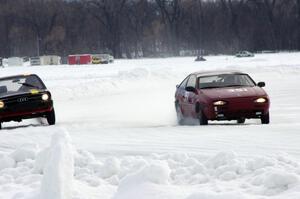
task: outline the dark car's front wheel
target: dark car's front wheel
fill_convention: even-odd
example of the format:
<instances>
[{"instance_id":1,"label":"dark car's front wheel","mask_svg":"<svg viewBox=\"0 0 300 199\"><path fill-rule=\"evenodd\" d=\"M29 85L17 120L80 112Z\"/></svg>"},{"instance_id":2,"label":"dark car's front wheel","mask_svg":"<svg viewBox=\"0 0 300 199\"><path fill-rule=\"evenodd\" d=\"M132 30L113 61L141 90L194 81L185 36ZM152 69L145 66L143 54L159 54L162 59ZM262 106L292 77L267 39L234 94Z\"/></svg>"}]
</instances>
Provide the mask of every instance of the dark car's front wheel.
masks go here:
<instances>
[{"instance_id":1,"label":"dark car's front wheel","mask_svg":"<svg viewBox=\"0 0 300 199\"><path fill-rule=\"evenodd\" d=\"M49 125L54 125L55 123L55 112L53 108L52 111L51 110L48 114L47 112L46 118Z\"/></svg>"},{"instance_id":2,"label":"dark car's front wheel","mask_svg":"<svg viewBox=\"0 0 300 199\"><path fill-rule=\"evenodd\" d=\"M270 116L268 112L267 114L263 115L262 115L261 119L261 123L264 124L269 124L270 122Z\"/></svg>"}]
</instances>

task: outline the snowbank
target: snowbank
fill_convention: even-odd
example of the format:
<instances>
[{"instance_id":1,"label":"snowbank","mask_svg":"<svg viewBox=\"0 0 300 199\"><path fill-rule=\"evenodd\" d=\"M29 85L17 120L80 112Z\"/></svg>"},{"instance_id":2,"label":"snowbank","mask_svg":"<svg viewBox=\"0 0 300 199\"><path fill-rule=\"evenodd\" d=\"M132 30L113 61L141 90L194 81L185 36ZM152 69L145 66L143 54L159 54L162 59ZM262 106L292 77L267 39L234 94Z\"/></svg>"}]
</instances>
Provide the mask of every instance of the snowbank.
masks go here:
<instances>
[{"instance_id":1,"label":"snowbank","mask_svg":"<svg viewBox=\"0 0 300 199\"><path fill-rule=\"evenodd\" d=\"M16 161L12 158L8 156L2 156L4 157L0 157L0 171L7 168L12 168L16 165Z\"/></svg>"},{"instance_id":2,"label":"snowbank","mask_svg":"<svg viewBox=\"0 0 300 199\"><path fill-rule=\"evenodd\" d=\"M249 158L242 158L234 152L220 152L212 156L201 154L171 153L153 154L147 157L141 156L126 156L118 157L114 156L98 159L90 152L83 150L75 150L66 131L61 131L53 135L50 146L45 148L32 147L38 149L34 158L26 153L20 153L22 147L16 149L13 153L1 154L0 161L0 198L11 199L87 199L105 198L122 199L242 199L262 198L267 199L272 198L281 199L288 198L297 199L300 193L300 164L291 157L280 154L266 157L262 156ZM17 157L13 159L11 154L24 154Z\"/></svg>"}]
</instances>

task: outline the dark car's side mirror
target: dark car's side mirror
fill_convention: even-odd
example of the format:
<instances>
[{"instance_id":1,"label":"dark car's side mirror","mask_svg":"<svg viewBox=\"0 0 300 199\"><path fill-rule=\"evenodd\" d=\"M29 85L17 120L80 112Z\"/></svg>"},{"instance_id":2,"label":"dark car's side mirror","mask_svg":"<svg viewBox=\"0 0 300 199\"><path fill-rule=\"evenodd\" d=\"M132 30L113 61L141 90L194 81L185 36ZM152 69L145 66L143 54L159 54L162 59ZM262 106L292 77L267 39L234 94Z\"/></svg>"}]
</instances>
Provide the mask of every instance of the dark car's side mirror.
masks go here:
<instances>
[{"instance_id":1,"label":"dark car's side mirror","mask_svg":"<svg viewBox=\"0 0 300 199\"><path fill-rule=\"evenodd\" d=\"M197 93L197 89L193 87L189 86L185 88L186 91L195 93L196 95Z\"/></svg>"},{"instance_id":2,"label":"dark car's side mirror","mask_svg":"<svg viewBox=\"0 0 300 199\"><path fill-rule=\"evenodd\" d=\"M265 82L258 82L257 86L261 87L265 87Z\"/></svg>"}]
</instances>

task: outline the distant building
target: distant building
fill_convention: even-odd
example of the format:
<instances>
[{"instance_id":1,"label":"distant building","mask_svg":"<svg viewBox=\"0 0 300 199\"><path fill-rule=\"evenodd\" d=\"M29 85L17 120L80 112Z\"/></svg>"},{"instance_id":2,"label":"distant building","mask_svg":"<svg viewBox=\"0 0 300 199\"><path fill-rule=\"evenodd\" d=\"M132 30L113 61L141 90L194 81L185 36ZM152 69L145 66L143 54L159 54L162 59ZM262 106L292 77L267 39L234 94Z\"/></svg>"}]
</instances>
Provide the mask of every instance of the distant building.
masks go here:
<instances>
[{"instance_id":1,"label":"distant building","mask_svg":"<svg viewBox=\"0 0 300 199\"><path fill-rule=\"evenodd\" d=\"M10 66L23 66L23 58L19 57L9 57L7 60L7 65Z\"/></svg>"},{"instance_id":2,"label":"distant building","mask_svg":"<svg viewBox=\"0 0 300 199\"><path fill-rule=\"evenodd\" d=\"M69 65L76 65L87 64L91 64L92 60L92 55L90 54L78 54L76 55L69 55L68 57L68 61Z\"/></svg>"},{"instance_id":3,"label":"distant building","mask_svg":"<svg viewBox=\"0 0 300 199\"><path fill-rule=\"evenodd\" d=\"M41 65L40 57L30 57L30 65L33 66Z\"/></svg>"},{"instance_id":4,"label":"distant building","mask_svg":"<svg viewBox=\"0 0 300 199\"><path fill-rule=\"evenodd\" d=\"M30 60L30 65L34 66L37 65L60 65L61 63L61 58L60 56L52 55L44 55L46 56L35 57L31 57Z\"/></svg>"}]
</instances>

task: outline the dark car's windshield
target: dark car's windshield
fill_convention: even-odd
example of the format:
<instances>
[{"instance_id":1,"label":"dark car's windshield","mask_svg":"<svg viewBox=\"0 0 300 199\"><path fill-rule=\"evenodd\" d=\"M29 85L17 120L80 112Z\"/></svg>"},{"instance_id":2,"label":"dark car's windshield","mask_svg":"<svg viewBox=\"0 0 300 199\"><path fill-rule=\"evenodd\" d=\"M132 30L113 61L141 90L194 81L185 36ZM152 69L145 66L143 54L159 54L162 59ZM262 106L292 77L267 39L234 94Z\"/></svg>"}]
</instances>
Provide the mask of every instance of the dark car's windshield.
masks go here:
<instances>
[{"instance_id":1,"label":"dark car's windshield","mask_svg":"<svg viewBox=\"0 0 300 199\"><path fill-rule=\"evenodd\" d=\"M255 86L255 84L251 78L246 74L221 74L219 75L207 76L199 78L199 88L201 89L229 87L242 86Z\"/></svg>"},{"instance_id":2,"label":"dark car's windshield","mask_svg":"<svg viewBox=\"0 0 300 199\"><path fill-rule=\"evenodd\" d=\"M45 89L45 87L44 85L38 77L34 75L30 75L28 76L22 76L5 79L0 80L0 95L4 95L12 93L24 92L28 92L33 89Z\"/></svg>"}]
</instances>

